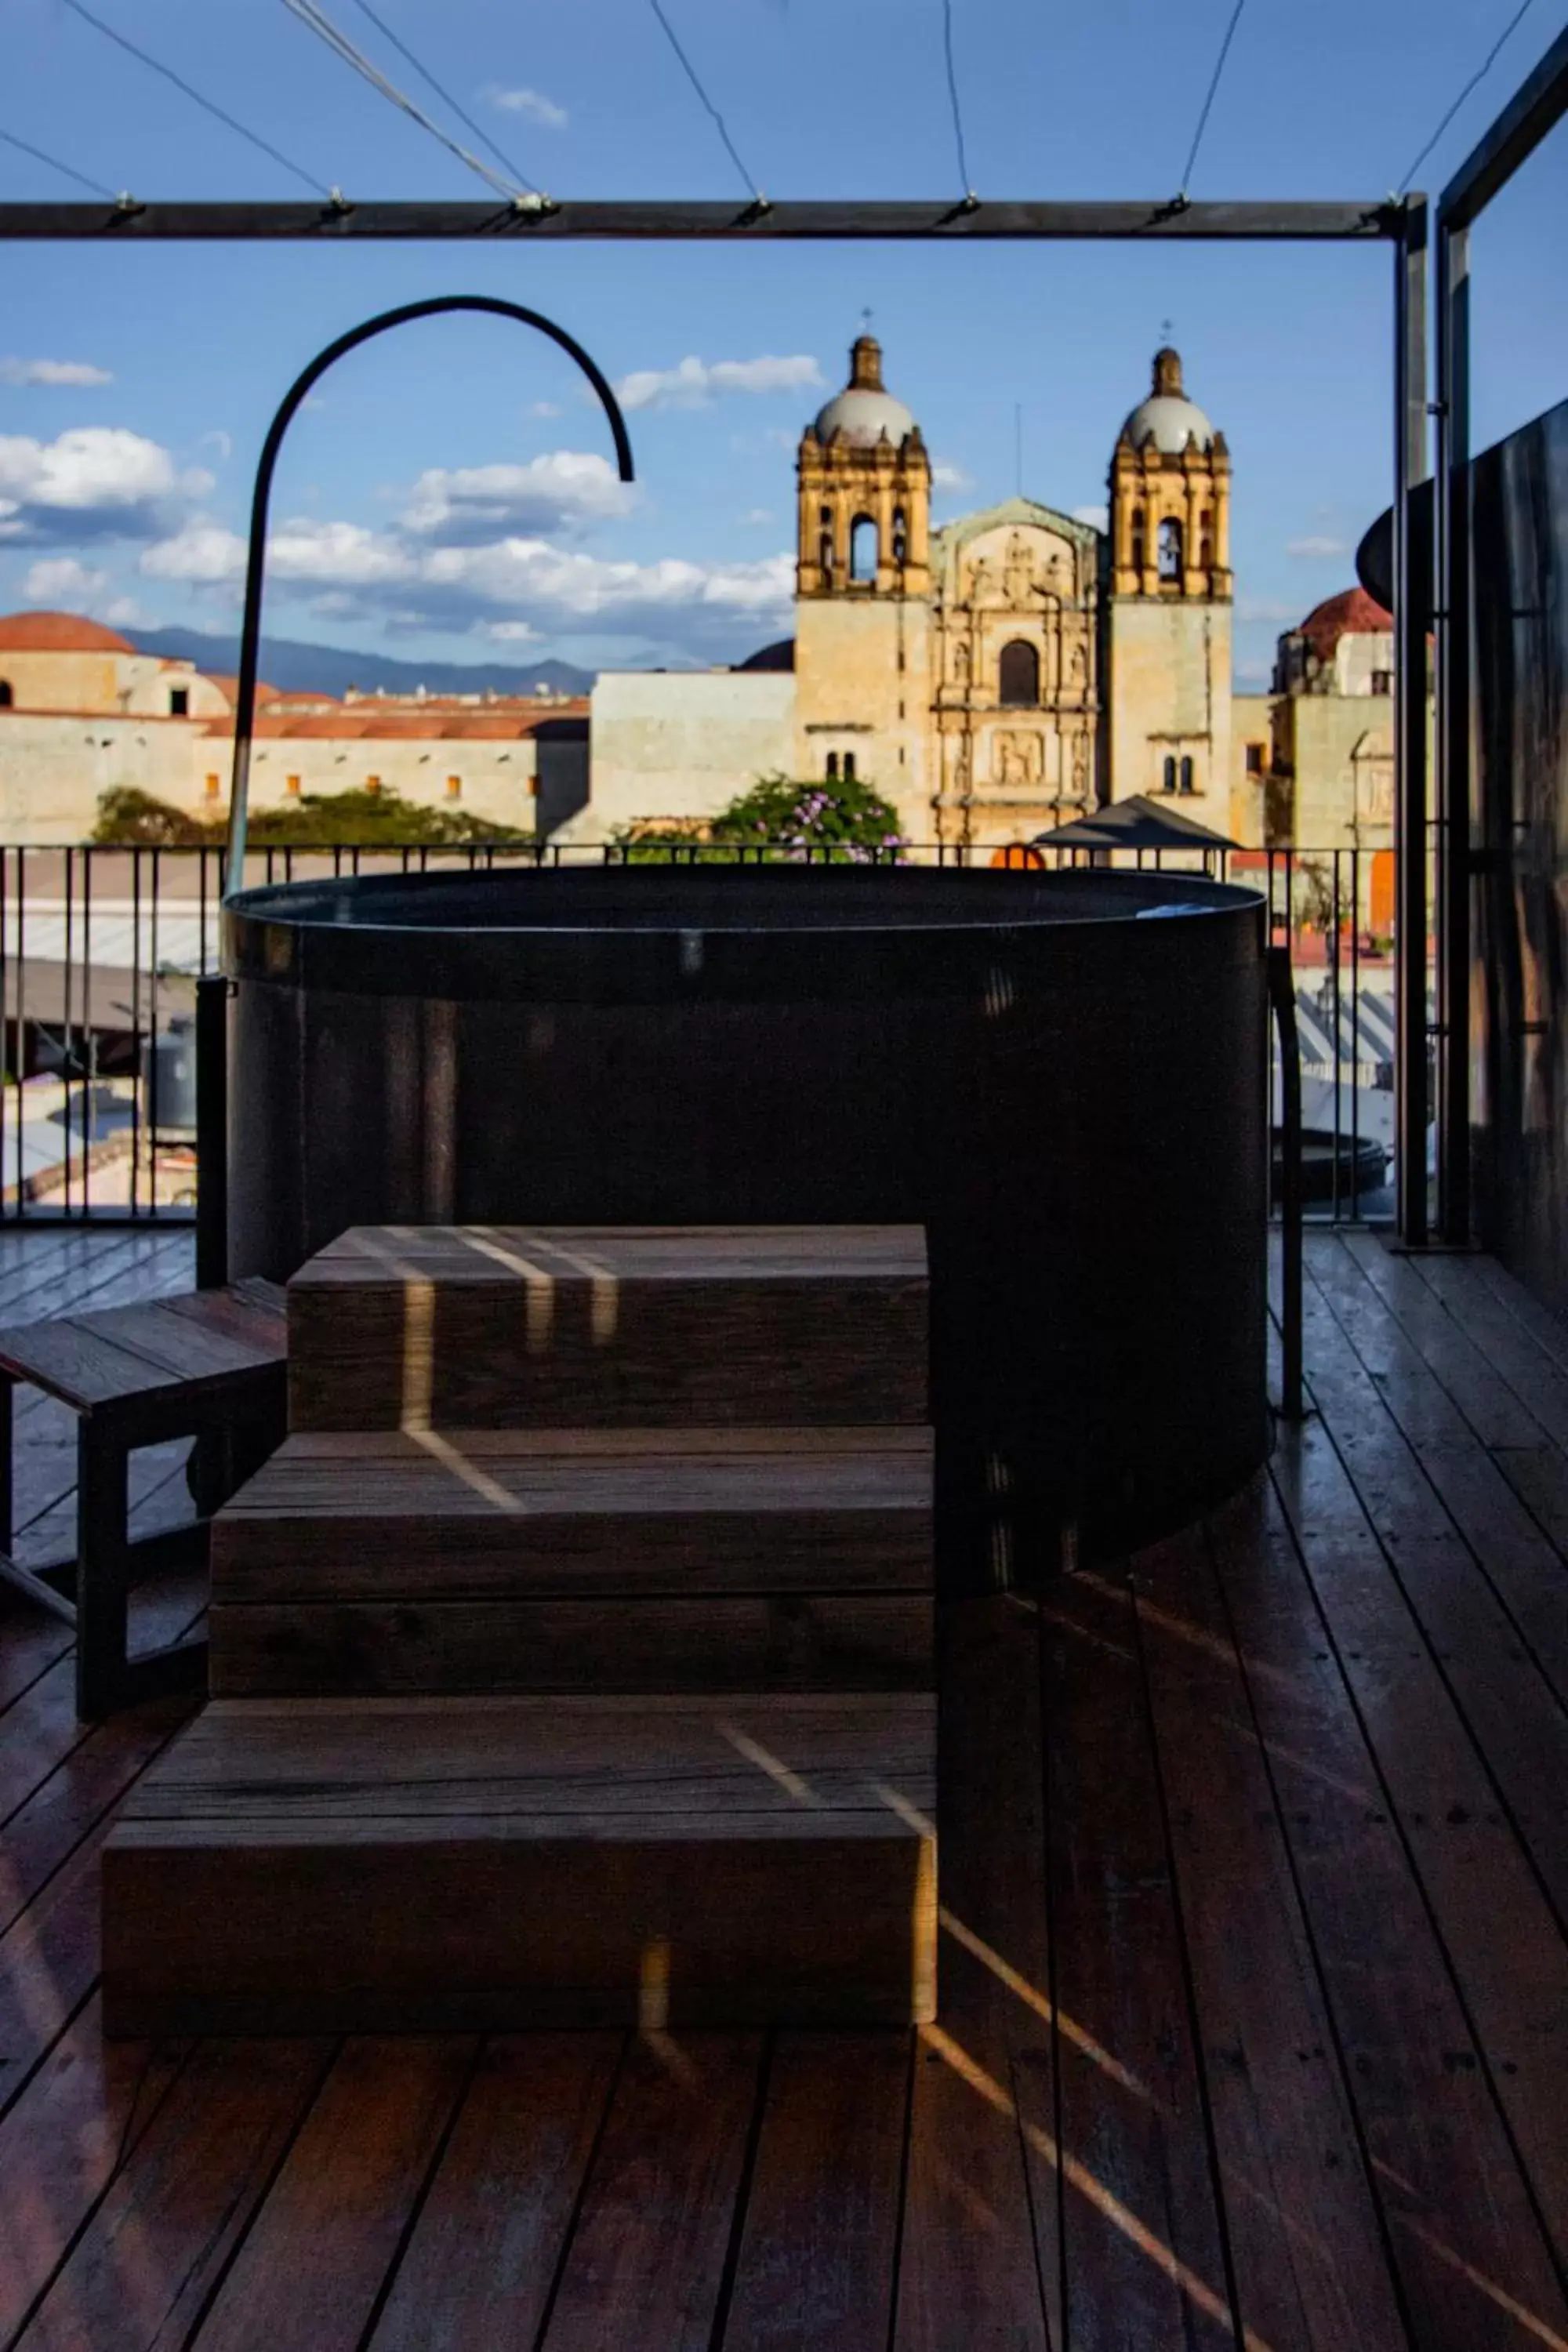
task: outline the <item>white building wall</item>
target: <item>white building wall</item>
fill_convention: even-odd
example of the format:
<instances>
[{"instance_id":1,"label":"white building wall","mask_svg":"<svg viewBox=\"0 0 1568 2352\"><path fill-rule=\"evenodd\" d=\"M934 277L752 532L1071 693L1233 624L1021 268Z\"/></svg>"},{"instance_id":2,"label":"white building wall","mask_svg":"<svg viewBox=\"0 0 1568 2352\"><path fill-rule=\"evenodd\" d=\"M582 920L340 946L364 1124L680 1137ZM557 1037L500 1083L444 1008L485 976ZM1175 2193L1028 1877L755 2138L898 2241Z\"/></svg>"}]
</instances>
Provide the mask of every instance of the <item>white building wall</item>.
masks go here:
<instances>
[{"instance_id":1,"label":"white building wall","mask_svg":"<svg viewBox=\"0 0 1568 2352\"><path fill-rule=\"evenodd\" d=\"M599 675L591 697L589 801L553 837L562 841L602 841L637 820L712 816L764 774L794 772L795 680L792 673L719 670L705 672L608 672Z\"/></svg>"},{"instance_id":2,"label":"white building wall","mask_svg":"<svg viewBox=\"0 0 1568 2352\"><path fill-rule=\"evenodd\" d=\"M192 807L191 728L182 721L96 716L74 718L0 710L0 839L8 845L73 844L89 839L97 821L99 797L109 789L131 785L179 807Z\"/></svg>"}]
</instances>

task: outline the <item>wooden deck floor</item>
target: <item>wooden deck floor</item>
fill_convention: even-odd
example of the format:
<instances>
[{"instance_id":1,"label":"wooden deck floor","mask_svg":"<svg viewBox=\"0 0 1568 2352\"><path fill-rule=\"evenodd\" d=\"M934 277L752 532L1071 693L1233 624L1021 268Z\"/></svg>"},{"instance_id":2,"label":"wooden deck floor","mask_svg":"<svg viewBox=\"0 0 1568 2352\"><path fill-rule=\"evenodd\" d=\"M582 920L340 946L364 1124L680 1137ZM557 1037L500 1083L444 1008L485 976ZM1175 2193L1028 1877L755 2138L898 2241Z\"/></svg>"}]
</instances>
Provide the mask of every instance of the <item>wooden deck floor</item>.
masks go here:
<instances>
[{"instance_id":1,"label":"wooden deck floor","mask_svg":"<svg viewBox=\"0 0 1568 2352\"><path fill-rule=\"evenodd\" d=\"M1317 1417L1279 1442L1270 1475L1208 1525L1121 1568L1067 1576L1041 1608L1010 1598L949 1611L942 1631L942 2018L924 2032L103 2045L96 2008L96 1852L117 1800L175 1727L174 1707L79 1727L60 1628L0 1601L0 2343L73 2352L345 2352L540 2346L547 2352L1102 2352L1246 2345L1259 2352L1475 2352L1568 2344L1568 1335L1484 1259L1404 1260L1359 1234L1310 1244L1307 1356ZM0 1318L134 1296L189 1281L184 1238L0 1234ZM35 1402L22 1480L34 1555L59 1550L70 1455ZM147 1473L149 1511L174 1508L181 1482L166 1459ZM190 1589L147 1596L163 1622L198 1605Z\"/></svg>"}]
</instances>

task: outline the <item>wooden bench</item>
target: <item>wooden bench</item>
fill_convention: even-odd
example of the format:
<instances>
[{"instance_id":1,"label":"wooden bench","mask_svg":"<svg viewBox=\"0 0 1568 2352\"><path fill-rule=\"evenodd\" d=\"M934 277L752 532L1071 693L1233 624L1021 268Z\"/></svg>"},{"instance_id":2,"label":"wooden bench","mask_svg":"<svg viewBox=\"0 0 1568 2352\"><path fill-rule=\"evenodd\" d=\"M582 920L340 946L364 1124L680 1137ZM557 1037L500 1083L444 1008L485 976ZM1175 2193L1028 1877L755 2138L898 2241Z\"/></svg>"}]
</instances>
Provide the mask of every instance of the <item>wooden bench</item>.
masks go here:
<instances>
[{"instance_id":1,"label":"wooden bench","mask_svg":"<svg viewBox=\"0 0 1568 2352\"><path fill-rule=\"evenodd\" d=\"M228 1287L0 1328L0 1533L11 1543L14 1386L30 1382L78 1415L78 1544L74 1570L35 1572L0 1550L0 1574L77 1630L77 1713L89 1720L174 1689L200 1688L205 1678L206 1642L194 1639L135 1659L128 1659L128 1593L138 1574L205 1545L205 1525L132 1542L128 1528L127 1461L132 1450L188 1435L198 1439L196 1489L205 1511L224 1501L280 1441L285 1427L287 1332L283 1291L270 1283L251 1279Z\"/></svg>"}]
</instances>

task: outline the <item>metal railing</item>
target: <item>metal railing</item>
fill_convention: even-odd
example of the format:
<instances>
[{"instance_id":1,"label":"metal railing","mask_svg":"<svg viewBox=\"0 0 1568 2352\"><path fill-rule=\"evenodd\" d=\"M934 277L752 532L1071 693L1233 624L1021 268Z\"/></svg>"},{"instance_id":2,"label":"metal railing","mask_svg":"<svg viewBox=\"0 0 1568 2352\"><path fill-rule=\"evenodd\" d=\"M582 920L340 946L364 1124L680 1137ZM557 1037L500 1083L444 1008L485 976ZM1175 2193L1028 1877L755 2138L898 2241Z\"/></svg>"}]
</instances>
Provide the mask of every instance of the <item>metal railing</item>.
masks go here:
<instances>
[{"instance_id":1,"label":"metal railing","mask_svg":"<svg viewBox=\"0 0 1568 2352\"><path fill-rule=\"evenodd\" d=\"M0 1219L166 1221L193 1215L196 1180L196 981L218 969L222 852L217 847L0 846ZM1268 901L1270 942L1290 949L1300 1052L1306 1215L1337 1220L1389 1214L1394 1143L1394 971L1391 933L1397 883L1389 850L1091 853L1119 868L1210 874L1257 887ZM363 873L597 865L622 860L751 862L772 856L820 864L831 850L644 841L604 846L521 844L514 840L445 845L256 848L246 859L247 885ZM862 852L864 859L981 868L1004 860L994 849L932 845ZM1028 851L1030 866L1084 866L1089 853ZM1282 1109L1276 1069L1274 1125Z\"/></svg>"}]
</instances>

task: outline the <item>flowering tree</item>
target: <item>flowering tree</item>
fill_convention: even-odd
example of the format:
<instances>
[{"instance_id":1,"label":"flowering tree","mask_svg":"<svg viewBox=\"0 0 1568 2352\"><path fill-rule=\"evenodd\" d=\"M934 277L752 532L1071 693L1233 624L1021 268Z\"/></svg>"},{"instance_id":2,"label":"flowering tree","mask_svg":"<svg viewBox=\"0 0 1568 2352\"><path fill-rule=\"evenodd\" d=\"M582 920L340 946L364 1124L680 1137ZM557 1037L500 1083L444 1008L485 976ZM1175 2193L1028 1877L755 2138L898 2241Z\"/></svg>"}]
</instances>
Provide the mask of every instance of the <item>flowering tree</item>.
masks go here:
<instances>
[{"instance_id":1,"label":"flowering tree","mask_svg":"<svg viewBox=\"0 0 1568 2352\"><path fill-rule=\"evenodd\" d=\"M749 852L763 859L794 862L897 862L906 847L894 810L868 785L855 779L800 782L777 774L763 777L722 810L699 834L639 832L624 839L625 853L630 859L668 857L673 845L684 845L694 861L730 862L740 853Z\"/></svg>"}]
</instances>

